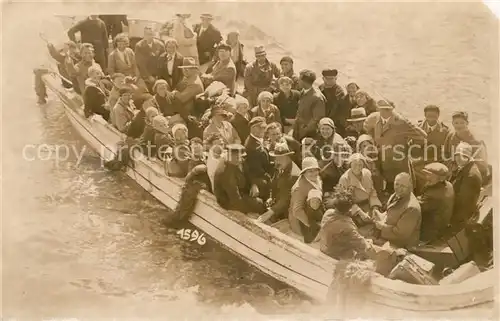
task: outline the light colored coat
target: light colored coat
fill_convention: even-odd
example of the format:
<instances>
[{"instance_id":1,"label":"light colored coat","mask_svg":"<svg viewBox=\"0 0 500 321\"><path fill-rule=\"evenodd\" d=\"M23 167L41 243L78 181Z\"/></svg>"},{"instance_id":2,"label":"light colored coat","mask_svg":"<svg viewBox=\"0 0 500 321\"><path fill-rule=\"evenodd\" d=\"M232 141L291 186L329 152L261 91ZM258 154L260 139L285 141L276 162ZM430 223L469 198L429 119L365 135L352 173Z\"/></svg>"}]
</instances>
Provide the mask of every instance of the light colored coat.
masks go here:
<instances>
[{"instance_id":1,"label":"light colored coat","mask_svg":"<svg viewBox=\"0 0 500 321\"><path fill-rule=\"evenodd\" d=\"M386 224L381 230L381 237L386 240L399 247L410 248L408 247L416 246L419 242L422 217L420 205L416 197L412 193L408 196L395 201L395 194L391 195L387 204L387 217L385 223Z\"/></svg>"},{"instance_id":2,"label":"light colored coat","mask_svg":"<svg viewBox=\"0 0 500 321\"><path fill-rule=\"evenodd\" d=\"M220 133L225 144L241 144L240 138L236 130L230 122L226 121L222 121L222 128L220 129L212 122L207 126L203 132L203 139L206 140L211 134L216 133Z\"/></svg>"},{"instance_id":3,"label":"light colored coat","mask_svg":"<svg viewBox=\"0 0 500 321\"><path fill-rule=\"evenodd\" d=\"M112 110L110 117L111 118L111 122L119 131L124 133L127 131L128 127L134 116L134 114L129 110L129 106L123 103L121 99L119 99L115 105Z\"/></svg>"},{"instance_id":4,"label":"light colored coat","mask_svg":"<svg viewBox=\"0 0 500 321\"><path fill-rule=\"evenodd\" d=\"M317 88L313 87L306 92L302 91L297 112L296 120L293 126L293 137L300 142L305 137L316 137L319 120L325 116L325 106L326 100L322 93Z\"/></svg>"},{"instance_id":5,"label":"light colored coat","mask_svg":"<svg viewBox=\"0 0 500 321\"><path fill-rule=\"evenodd\" d=\"M386 181L391 183L394 182L395 176L401 172L409 172L408 148L407 147L410 140L414 140L420 142L427 138L426 132L406 119L395 111L392 116L384 126L379 112L374 112L368 116L364 124L364 128L367 133L372 136L376 145L379 150L382 172L382 174Z\"/></svg>"},{"instance_id":6,"label":"light colored coat","mask_svg":"<svg viewBox=\"0 0 500 321\"><path fill-rule=\"evenodd\" d=\"M115 73L121 73L126 76L139 77L139 71L137 65L134 51L130 48L125 48L124 53L123 51L125 62L118 53L118 49L113 50L109 55L108 60L108 72L111 76Z\"/></svg>"},{"instance_id":7,"label":"light colored coat","mask_svg":"<svg viewBox=\"0 0 500 321\"><path fill-rule=\"evenodd\" d=\"M177 85L174 103L178 105L179 109L183 110L185 113L190 114L194 107L194 103L195 99L198 94L203 93L203 85L200 77L196 76L195 77L189 78L184 77L181 82Z\"/></svg>"},{"instance_id":8,"label":"light colored coat","mask_svg":"<svg viewBox=\"0 0 500 321\"><path fill-rule=\"evenodd\" d=\"M213 66L213 70L210 74L213 76L212 81L218 81L224 84L230 90L230 95L234 95L236 87L236 68L234 63L230 58L227 63L223 63L219 61Z\"/></svg>"},{"instance_id":9,"label":"light colored coat","mask_svg":"<svg viewBox=\"0 0 500 321\"><path fill-rule=\"evenodd\" d=\"M300 222L307 226L310 226L309 219L306 212L306 207L307 199L309 191L313 189L317 189L322 190L321 183L320 181L319 186L315 186L308 181L305 177L301 175L293 186L292 189L290 205L288 219L292 230L299 235L303 235L300 228Z\"/></svg>"},{"instance_id":10,"label":"light colored coat","mask_svg":"<svg viewBox=\"0 0 500 321\"><path fill-rule=\"evenodd\" d=\"M198 51L197 48L197 37L195 32L189 27L187 23L183 23L177 19L174 23L172 33L172 37L175 38L178 43L178 52L185 57L191 57L195 59L196 63L199 63Z\"/></svg>"},{"instance_id":11,"label":"light colored coat","mask_svg":"<svg viewBox=\"0 0 500 321\"><path fill-rule=\"evenodd\" d=\"M368 169L364 168L362 170L361 180L353 174L352 169L348 169L341 177L339 181L339 185L345 188L353 187L353 200L355 204L359 204L368 202L370 208L377 206L381 207L382 205L379 199L373 183L371 172ZM361 208L357 205L353 205L353 211L357 211ZM365 211L367 209L362 209Z\"/></svg>"}]
</instances>

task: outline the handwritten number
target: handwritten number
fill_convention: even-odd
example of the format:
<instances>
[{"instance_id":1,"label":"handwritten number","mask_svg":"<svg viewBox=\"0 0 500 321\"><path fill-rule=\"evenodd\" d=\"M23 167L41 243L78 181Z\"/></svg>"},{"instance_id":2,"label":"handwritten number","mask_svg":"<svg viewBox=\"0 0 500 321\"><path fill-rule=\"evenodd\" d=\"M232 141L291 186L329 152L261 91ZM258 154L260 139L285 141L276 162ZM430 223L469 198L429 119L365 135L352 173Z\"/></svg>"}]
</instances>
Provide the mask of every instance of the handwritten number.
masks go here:
<instances>
[{"instance_id":1,"label":"handwritten number","mask_svg":"<svg viewBox=\"0 0 500 321\"><path fill-rule=\"evenodd\" d=\"M201 233L197 230L185 229L181 229L176 232L176 233L181 239L186 240L192 242L197 241L198 245L202 245L206 244L206 239L204 233Z\"/></svg>"},{"instance_id":2,"label":"handwritten number","mask_svg":"<svg viewBox=\"0 0 500 321\"><path fill-rule=\"evenodd\" d=\"M199 232L196 230L194 230L191 235L190 241L192 242L193 241L197 240L198 236L199 236Z\"/></svg>"},{"instance_id":3,"label":"handwritten number","mask_svg":"<svg viewBox=\"0 0 500 321\"><path fill-rule=\"evenodd\" d=\"M198 243L199 245L203 245L206 244L206 239L203 233L202 233L198 239Z\"/></svg>"}]
</instances>

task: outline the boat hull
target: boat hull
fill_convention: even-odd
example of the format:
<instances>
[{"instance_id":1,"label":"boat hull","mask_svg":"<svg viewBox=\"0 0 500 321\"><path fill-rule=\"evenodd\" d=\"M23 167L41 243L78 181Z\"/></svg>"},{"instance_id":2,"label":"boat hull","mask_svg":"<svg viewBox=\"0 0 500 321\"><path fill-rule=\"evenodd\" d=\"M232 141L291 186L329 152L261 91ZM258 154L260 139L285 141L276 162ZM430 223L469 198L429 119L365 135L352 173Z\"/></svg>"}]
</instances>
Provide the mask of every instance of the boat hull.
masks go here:
<instances>
[{"instance_id":1,"label":"boat hull","mask_svg":"<svg viewBox=\"0 0 500 321\"><path fill-rule=\"evenodd\" d=\"M251 219L238 212L226 211L219 207L212 194L201 191L195 210L190 219L192 223L239 257L269 275L299 290L315 300L324 301L333 277L336 261L298 240L283 234L276 229ZM367 298L374 303L403 310L424 311L441 311L463 309L494 301L495 270L489 270L461 284L441 286L425 286L408 284L401 281L391 280L377 276L372 283ZM115 153L117 143L123 139L123 135L99 117L89 120L84 117L81 105L81 98L66 91L53 76L47 74L42 77L48 88L57 94L63 103L67 115L72 125L89 145L104 159L111 159ZM174 209L178 201L183 181L165 175L164 165L158 159L148 159L137 151L135 155L135 167L125 170L129 176L168 208Z\"/></svg>"}]
</instances>

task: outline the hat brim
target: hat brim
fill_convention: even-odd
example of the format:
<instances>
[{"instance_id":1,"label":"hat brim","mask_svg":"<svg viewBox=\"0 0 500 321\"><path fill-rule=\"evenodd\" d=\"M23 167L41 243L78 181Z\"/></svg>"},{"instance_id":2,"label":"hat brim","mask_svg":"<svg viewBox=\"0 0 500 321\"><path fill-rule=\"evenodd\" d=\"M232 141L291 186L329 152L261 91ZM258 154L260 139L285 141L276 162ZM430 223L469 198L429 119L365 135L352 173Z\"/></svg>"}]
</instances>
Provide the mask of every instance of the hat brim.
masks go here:
<instances>
[{"instance_id":1,"label":"hat brim","mask_svg":"<svg viewBox=\"0 0 500 321\"><path fill-rule=\"evenodd\" d=\"M350 118L345 121L350 122L363 121L367 119L367 117L362 117L358 118Z\"/></svg>"},{"instance_id":2,"label":"hat brim","mask_svg":"<svg viewBox=\"0 0 500 321\"><path fill-rule=\"evenodd\" d=\"M461 155L468 158L468 159L472 159L472 155L468 155L464 153L460 152L456 152L452 155L454 156L459 155Z\"/></svg>"},{"instance_id":3,"label":"hat brim","mask_svg":"<svg viewBox=\"0 0 500 321\"><path fill-rule=\"evenodd\" d=\"M199 66L193 65L191 66L179 66L176 68L183 69L199 69Z\"/></svg>"},{"instance_id":4,"label":"hat brim","mask_svg":"<svg viewBox=\"0 0 500 321\"><path fill-rule=\"evenodd\" d=\"M301 170L300 175L302 175L305 171L313 169L321 170L320 169L319 165L318 167L314 166L315 167L309 167Z\"/></svg>"},{"instance_id":5,"label":"hat brim","mask_svg":"<svg viewBox=\"0 0 500 321\"><path fill-rule=\"evenodd\" d=\"M261 56L265 56L268 54L265 52L258 52L260 53L255 53L256 58L257 57Z\"/></svg>"},{"instance_id":6,"label":"hat brim","mask_svg":"<svg viewBox=\"0 0 500 321\"><path fill-rule=\"evenodd\" d=\"M377 106L378 109L388 109L392 110L395 108L392 106Z\"/></svg>"},{"instance_id":7,"label":"hat brim","mask_svg":"<svg viewBox=\"0 0 500 321\"><path fill-rule=\"evenodd\" d=\"M269 155L272 157L278 157L285 156L289 156L294 154L295 153L291 151L283 154L275 154L275 153L271 151L270 153L269 151Z\"/></svg>"}]
</instances>

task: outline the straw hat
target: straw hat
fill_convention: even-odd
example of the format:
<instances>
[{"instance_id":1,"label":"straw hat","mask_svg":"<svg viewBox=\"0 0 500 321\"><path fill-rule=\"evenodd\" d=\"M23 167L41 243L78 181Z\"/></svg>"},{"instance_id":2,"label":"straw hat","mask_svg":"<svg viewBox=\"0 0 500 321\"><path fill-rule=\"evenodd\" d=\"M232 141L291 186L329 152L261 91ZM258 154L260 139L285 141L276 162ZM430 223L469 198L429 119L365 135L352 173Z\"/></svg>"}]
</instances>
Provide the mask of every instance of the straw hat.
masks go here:
<instances>
[{"instance_id":1,"label":"straw hat","mask_svg":"<svg viewBox=\"0 0 500 321\"><path fill-rule=\"evenodd\" d=\"M178 66L178 68L185 69L198 69L199 67L199 66L196 62L194 58L190 57L185 57L183 60L182 66Z\"/></svg>"},{"instance_id":2,"label":"straw hat","mask_svg":"<svg viewBox=\"0 0 500 321\"><path fill-rule=\"evenodd\" d=\"M302 169L300 173L301 174L302 174L306 171L312 169L320 169L317 159L313 157L305 157L302 162Z\"/></svg>"},{"instance_id":3,"label":"straw hat","mask_svg":"<svg viewBox=\"0 0 500 321\"><path fill-rule=\"evenodd\" d=\"M262 56L266 55L266 51L264 47L265 46L259 45L254 47L255 56L257 57L258 56Z\"/></svg>"},{"instance_id":4,"label":"straw hat","mask_svg":"<svg viewBox=\"0 0 500 321\"><path fill-rule=\"evenodd\" d=\"M272 157L277 157L288 156L294 154L294 152L290 151L290 150L287 143L285 142L280 143L276 144L274 150L269 152L269 155Z\"/></svg>"},{"instance_id":5,"label":"straw hat","mask_svg":"<svg viewBox=\"0 0 500 321\"><path fill-rule=\"evenodd\" d=\"M351 111L351 118L347 119L348 122L364 121L367 117L365 108L361 107L357 107L359 108L353 108Z\"/></svg>"},{"instance_id":6,"label":"straw hat","mask_svg":"<svg viewBox=\"0 0 500 321\"><path fill-rule=\"evenodd\" d=\"M459 143L455 149L454 155L461 155L468 158L468 159L472 159L473 152L472 147L471 145L463 141Z\"/></svg>"}]
</instances>

